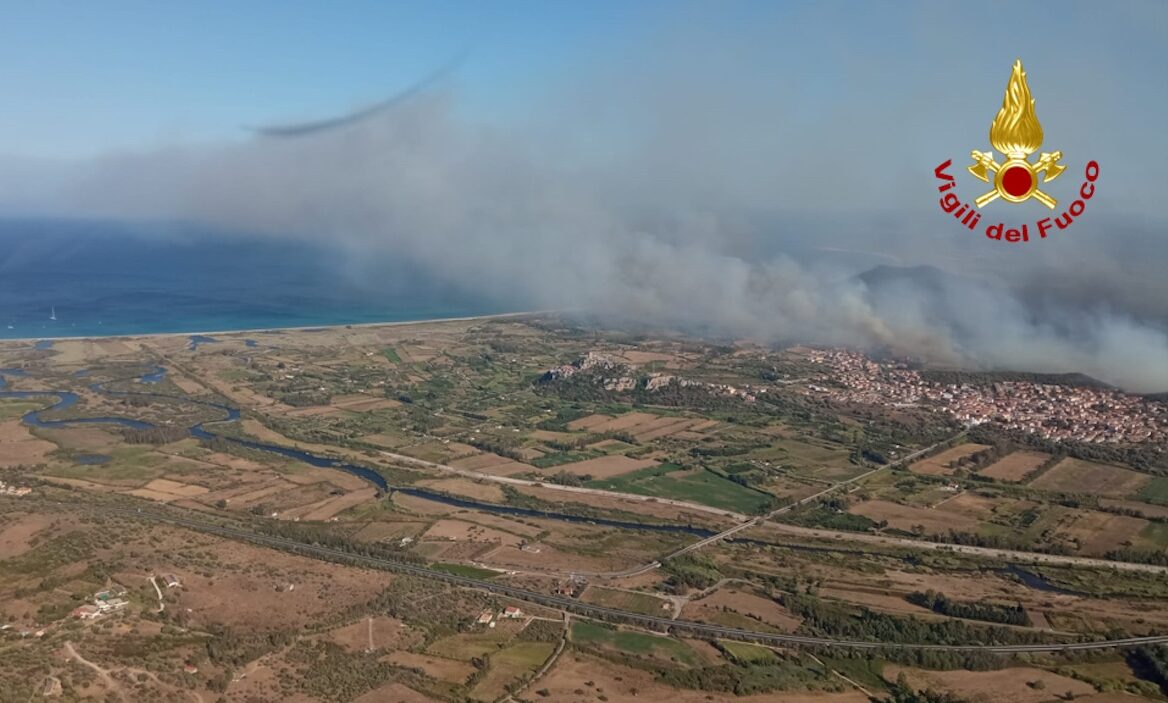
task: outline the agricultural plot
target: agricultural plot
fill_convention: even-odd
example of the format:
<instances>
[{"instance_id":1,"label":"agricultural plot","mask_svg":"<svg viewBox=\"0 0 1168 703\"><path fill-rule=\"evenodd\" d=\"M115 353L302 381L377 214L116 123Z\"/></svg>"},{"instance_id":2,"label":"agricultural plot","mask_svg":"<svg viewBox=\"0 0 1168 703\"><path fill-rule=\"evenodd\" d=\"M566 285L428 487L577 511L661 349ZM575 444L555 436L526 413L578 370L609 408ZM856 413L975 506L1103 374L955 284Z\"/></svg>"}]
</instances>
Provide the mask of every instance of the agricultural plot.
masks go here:
<instances>
[{"instance_id":1,"label":"agricultural plot","mask_svg":"<svg viewBox=\"0 0 1168 703\"><path fill-rule=\"evenodd\" d=\"M1138 492L1137 497L1141 500L1160 505L1168 506L1168 478L1160 477L1154 477Z\"/></svg>"},{"instance_id":2,"label":"agricultural plot","mask_svg":"<svg viewBox=\"0 0 1168 703\"><path fill-rule=\"evenodd\" d=\"M471 691L471 698L482 701L494 701L506 692L506 686L517 679L535 672L547 659L554 650L554 644L541 642L519 642L490 655L490 667L486 675Z\"/></svg>"},{"instance_id":3,"label":"agricultural plot","mask_svg":"<svg viewBox=\"0 0 1168 703\"><path fill-rule=\"evenodd\" d=\"M452 461L450 465L455 467L492 475L505 476L532 471L532 466L492 453L484 453Z\"/></svg>"},{"instance_id":4,"label":"agricultural plot","mask_svg":"<svg viewBox=\"0 0 1168 703\"><path fill-rule=\"evenodd\" d=\"M648 594L595 586L589 586L579 598L584 602L591 603L649 615L660 616L670 611L670 604L667 600Z\"/></svg>"},{"instance_id":5,"label":"agricultural plot","mask_svg":"<svg viewBox=\"0 0 1168 703\"><path fill-rule=\"evenodd\" d=\"M744 664L767 664L776 661L775 653L768 648L747 643L728 641L720 641L720 646L737 661Z\"/></svg>"},{"instance_id":6,"label":"agricultural plot","mask_svg":"<svg viewBox=\"0 0 1168 703\"><path fill-rule=\"evenodd\" d=\"M892 665L885 667L883 674L886 680L895 681L902 672L913 687L919 689L929 688L936 691L952 693L960 699L971 699L975 697L988 703L1037 703L1057 697L1051 692L1068 693L1068 698L1095 693L1094 687L1084 682L1041 669L1019 668L980 672L964 671L935 672Z\"/></svg>"},{"instance_id":7,"label":"agricultural plot","mask_svg":"<svg viewBox=\"0 0 1168 703\"><path fill-rule=\"evenodd\" d=\"M570 635L573 642L586 646L593 646L695 666L698 662L698 656L683 643L672 638L628 630L619 630L589 622L577 620L573 622Z\"/></svg>"},{"instance_id":8,"label":"agricultural plot","mask_svg":"<svg viewBox=\"0 0 1168 703\"><path fill-rule=\"evenodd\" d=\"M977 472L981 475L1004 482L1015 483L1022 481L1027 475L1049 460L1051 455L1042 452L1030 451L1016 451Z\"/></svg>"},{"instance_id":9,"label":"agricultural plot","mask_svg":"<svg viewBox=\"0 0 1168 703\"><path fill-rule=\"evenodd\" d=\"M1132 470L1110 465L1094 463L1068 457L1029 484L1032 488L1067 493L1087 493L1095 495L1120 498L1129 497L1139 494L1151 483L1151 477Z\"/></svg>"},{"instance_id":10,"label":"agricultural plot","mask_svg":"<svg viewBox=\"0 0 1168 703\"><path fill-rule=\"evenodd\" d=\"M959 461L979 452L989 448L988 445L973 443L966 443L951 448L937 454L913 463L909 469L914 472L929 475L951 475L955 470L954 464Z\"/></svg>"},{"instance_id":11,"label":"agricultural plot","mask_svg":"<svg viewBox=\"0 0 1168 703\"><path fill-rule=\"evenodd\" d=\"M935 533L947 534L951 529L961 531L975 531L979 524L977 520L961 514L933 509L910 506L883 500L874 500L858 503L850 508L849 513L865 517L878 523L886 520L890 527L907 532L915 532L921 529L927 534Z\"/></svg>"},{"instance_id":12,"label":"agricultural plot","mask_svg":"<svg viewBox=\"0 0 1168 703\"><path fill-rule=\"evenodd\" d=\"M636 471L657 466L658 462L648 459L634 459L620 454L616 454L570 463L561 464L559 468L579 476L590 476L598 480L602 480L627 474Z\"/></svg>"},{"instance_id":13,"label":"agricultural plot","mask_svg":"<svg viewBox=\"0 0 1168 703\"><path fill-rule=\"evenodd\" d=\"M773 496L740 485L712 472L699 469L682 470L673 464L663 464L654 467L640 470L613 479L589 481L587 485L591 487L663 498L685 500L742 513L753 513L761 510L771 503Z\"/></svg>"}]
</instances>

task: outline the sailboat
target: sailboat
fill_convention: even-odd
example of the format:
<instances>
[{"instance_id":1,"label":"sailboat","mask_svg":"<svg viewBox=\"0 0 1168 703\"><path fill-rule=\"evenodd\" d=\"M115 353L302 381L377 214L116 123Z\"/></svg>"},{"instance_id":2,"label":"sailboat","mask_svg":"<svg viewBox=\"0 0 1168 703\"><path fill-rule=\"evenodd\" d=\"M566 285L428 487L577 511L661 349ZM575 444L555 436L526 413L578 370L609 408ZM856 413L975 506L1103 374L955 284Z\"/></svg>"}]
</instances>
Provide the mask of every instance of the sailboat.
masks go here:
<instances>
[{"instance_id":1,"label":"sailboat","mask_svg":"<svg viewBox=\"0 0 1168 703\"><path fill-rule=\"evenodd\" d=\"M56 321L57 319L55 313L55 306L51 306L51 314L49 319L52 321Z\"/></svg>"}]
</instances>

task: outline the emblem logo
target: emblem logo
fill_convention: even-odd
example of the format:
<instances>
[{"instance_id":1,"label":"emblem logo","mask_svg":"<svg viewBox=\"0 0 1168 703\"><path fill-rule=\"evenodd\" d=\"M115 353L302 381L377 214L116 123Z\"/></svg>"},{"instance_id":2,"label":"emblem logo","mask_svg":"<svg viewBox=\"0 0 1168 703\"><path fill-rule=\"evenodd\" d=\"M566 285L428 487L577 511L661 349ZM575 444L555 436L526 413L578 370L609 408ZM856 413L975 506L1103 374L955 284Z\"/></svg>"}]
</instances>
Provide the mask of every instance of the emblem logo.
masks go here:
<instances>
[{"instance_id":1,"label":"emblem logo","mask_svg":"<svg viewBox=\"0 0 1168 703\"><path fill-rule=\"evenodd\" d=\"M990 141L993 148L1008 157L1004 164L997 163L992 152L972 151L973 164L968 167L969 172L984 182L990 182L990 171L993 175L993 190L975 199L975 204L980 208L1000 197L1010 202L1018 203L1034 198L1053 210L1058 201L1039 189L1039 174L1045 172L1044 182L1051 182L1067 168L1056 163L1062 158L1062 151L1043 152L1036 163L1030 163L1029 156L1042 145L1044 134L1035 112L1035 102L1031 94L1021 60L1016 60L1006 89L1002 106L991 124Z\"/></svg>"},{"instance_id":2,"label":"emblem logo","mask_svg":"<svg viewBox=\"0 0 1168 703\"><path fill-rule=\"evenodd\" d=\"M1023 203L1032 199L1054 211L1059 201L1039 187L1058 178L1067 168L1059 163L1063 157L1062 151L1042 152L1034 162L1030 157L1043 145L1044 133L1035 111L1035 101L1031 94L1026 75L1020 59L1014 63L1000 109L991 123L989 137L992 151L971 151L973 163L967 167L968 172L981 181L992 185L992 189L967 204L957 193L957 181L948 171L953 162L950 158L934 169L934 175L940 181L937 188L942 195L939 201L942 211L957 219L966 228L974 232L981 226L982 208L998 199L1011 203ZM1087 162L1077 198L1059 216L1045 217L1035 221L1033 231L1027 223L1017 225L1001 222L985 225L986 238L1013 243L1029 242L1033 232L1040 241L1055 231L1065 230L1085 212L1087 202L1094 196L1100 165L1094 160ZM1004 155L1004 161L999 164L994 151Z\"/></svg>"}]
</instances>

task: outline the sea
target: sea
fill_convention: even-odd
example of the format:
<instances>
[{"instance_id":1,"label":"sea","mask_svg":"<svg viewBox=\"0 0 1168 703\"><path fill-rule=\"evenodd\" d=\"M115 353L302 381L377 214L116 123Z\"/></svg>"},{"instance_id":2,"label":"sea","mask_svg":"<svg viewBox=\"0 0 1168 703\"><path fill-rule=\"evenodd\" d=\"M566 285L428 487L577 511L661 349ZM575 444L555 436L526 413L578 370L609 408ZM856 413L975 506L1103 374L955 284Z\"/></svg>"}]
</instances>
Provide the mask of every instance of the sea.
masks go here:
<instances>
[{"instance_id":1,"label":"sea","mask_svg":"<svg viewBox=\"0 0 1168 703\"><path fill-rule=\"evenodd\" d=\"M422 320L510 312L517 308L434 277L407 261L382 256L375 264L322 244L220 231L192 224L115 222L27 218L0 220L0 339L106 336L301 327Z\"/></svg>"}]
</instances>

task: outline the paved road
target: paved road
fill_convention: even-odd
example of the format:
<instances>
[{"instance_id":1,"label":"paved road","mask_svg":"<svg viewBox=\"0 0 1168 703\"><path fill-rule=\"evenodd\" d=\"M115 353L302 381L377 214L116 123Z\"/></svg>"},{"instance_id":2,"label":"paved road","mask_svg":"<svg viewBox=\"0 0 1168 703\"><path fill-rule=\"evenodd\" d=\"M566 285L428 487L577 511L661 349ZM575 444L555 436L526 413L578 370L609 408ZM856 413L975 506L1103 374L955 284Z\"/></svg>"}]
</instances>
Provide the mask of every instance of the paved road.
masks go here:
<instances>
[{"instance_id":1,"label":"paved road","mask_svg":"<svg viewBox=\"0 0 1168 703\"><path fill-rule=\"evenodd\" d=\"M759 517L747 520L722 532L689 545L647 564L609 575L615 577L625 577L639 575L660 567L662 562L697 550L726 539L744 530L761 525L777 516L817 500L825 495L859 482L879 472L906 464L944 444L952 442L964 435L964 430L958 434L912 453L891 464L879 467L834 484L823 490Z\"/></svg>"},{"instance_id":2,"label":"paved road","mask_svg":"<svg viewBox=\"0 0 1168 703\"><path fill-rule=\"evenodd\" d=\"M1003 653L1026 653L1110 649L1168 642L1168 635L1104 640L1012 645L981 643L954 645L918 643L887 643L768 633L648 615L584 603L562 596L531 591L505 584L479 580L434 570L418 565L345 552L335 548L267 535L191 517L151 511L120 509L105 509L107 514L170 524L323 560L398 572L468 588L473 588L535 603L596 619L636 624L660 631L671 630L695 635L783 646L796 645L871 650L887 649L948 651L953 652L976 651Z\"/></svg>"}]
</instances>

